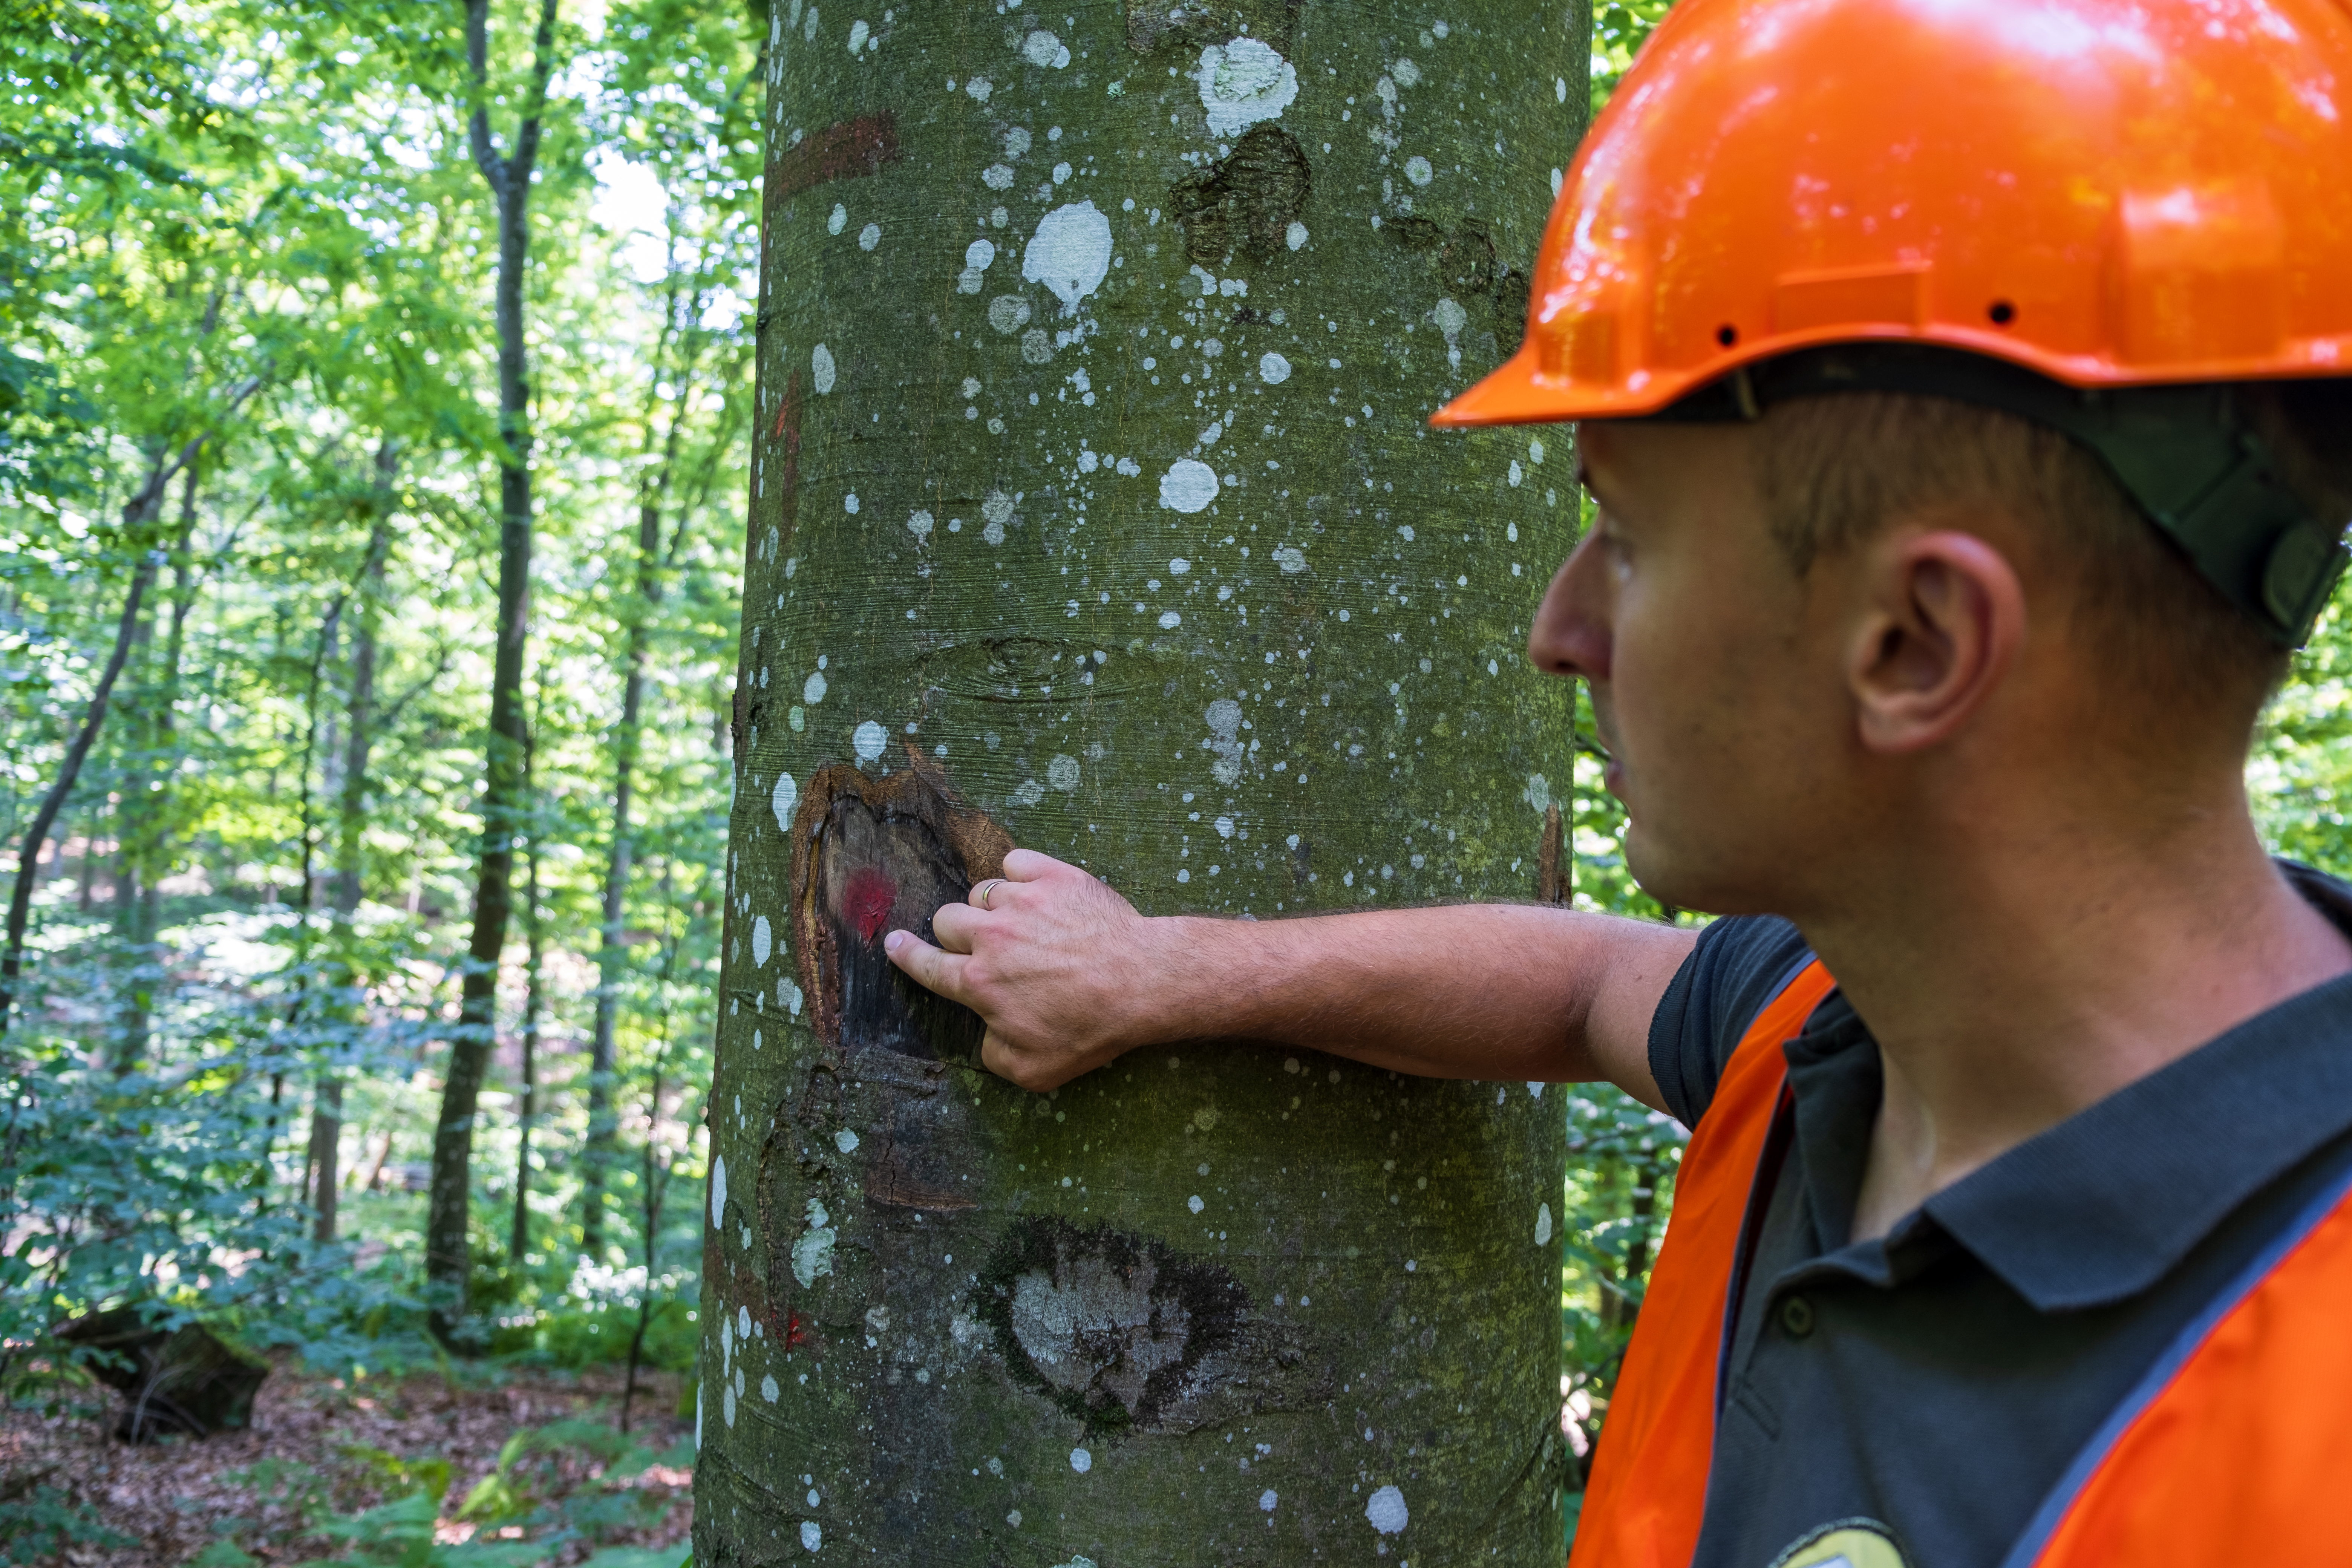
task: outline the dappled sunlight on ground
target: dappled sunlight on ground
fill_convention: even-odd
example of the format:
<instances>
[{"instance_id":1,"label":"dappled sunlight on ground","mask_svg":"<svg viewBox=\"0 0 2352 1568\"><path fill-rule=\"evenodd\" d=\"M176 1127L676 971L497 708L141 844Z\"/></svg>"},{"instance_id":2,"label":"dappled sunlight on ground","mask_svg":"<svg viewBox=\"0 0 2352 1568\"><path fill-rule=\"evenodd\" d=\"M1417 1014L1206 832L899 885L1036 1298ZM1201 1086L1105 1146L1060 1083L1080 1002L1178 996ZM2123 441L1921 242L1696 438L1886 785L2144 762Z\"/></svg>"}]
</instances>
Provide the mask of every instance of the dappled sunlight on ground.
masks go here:
<instances>
[{"instance_id":1,"label":"dappled sunlight on ground","mask_svg":"<svg viewBox=\"0 0 2352 1568\"><path fill-rule=\"evenodd\" d=\"M51 1415L23 1407L0 1413L0 1494L14 1498L41 1487L57 1489L128 1544L72 1546L63 1559L80 1568L179 1568L226 1538L262 1563L291 1563L349 1551L317 1529L320 1521L382 1505L402 1494L401 1472L448 1462L448 1481L432 1534L441 1542L545 1540L559 1525L510 1521L539 1504L583 1521L595 1511L599 1542L572 1541L547 1560L563 1568L610 1547L656 1547L683 1556L691 1525L691 1468L676 1461L690 1450L691 1419L676 1417L681 1385L674 1374L640 1372L632 1436L664 1459L607 1483L604 1462L575 1446L509 1465L505 1472L514 1501L504 1519L457 1519L467 1499L499 1470L501 1452L519 1431L566 1421L616 1421L622 1374L604 1368L578 1375L478 1369L455 1384L436 1375L353 1382L303 1374L281 1357L257 1400L253 1428L197 1442L177 1438L135 1448L110 1438L116 1405L101 1389L64 1397ZM592 1506L625 1494L635 1505L629 1510Z\"/></svg>"}]
</instances>

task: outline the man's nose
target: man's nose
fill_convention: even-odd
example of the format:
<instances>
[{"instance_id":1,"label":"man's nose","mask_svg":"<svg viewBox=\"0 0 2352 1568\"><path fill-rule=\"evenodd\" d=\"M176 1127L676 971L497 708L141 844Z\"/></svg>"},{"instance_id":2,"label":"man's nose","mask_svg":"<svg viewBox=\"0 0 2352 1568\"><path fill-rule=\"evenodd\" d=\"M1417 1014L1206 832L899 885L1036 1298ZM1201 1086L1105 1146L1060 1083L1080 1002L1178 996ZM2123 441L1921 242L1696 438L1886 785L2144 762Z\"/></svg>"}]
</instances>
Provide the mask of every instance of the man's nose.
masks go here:
<instances>
[{"instance_id":1,"label":"man's nose","mask_svg":"<svg viewBox=\"0 0 2352 1568\"><path fill-rule=\"evenodd\" d=\"M1592 538L1589 534L1555 574L1538 607L1528 637L1528 657L1539 670L1555 676L1606 680L1610 670L1610 630L1600 610L1592 554Z\"/></svg>"}]
</instances>

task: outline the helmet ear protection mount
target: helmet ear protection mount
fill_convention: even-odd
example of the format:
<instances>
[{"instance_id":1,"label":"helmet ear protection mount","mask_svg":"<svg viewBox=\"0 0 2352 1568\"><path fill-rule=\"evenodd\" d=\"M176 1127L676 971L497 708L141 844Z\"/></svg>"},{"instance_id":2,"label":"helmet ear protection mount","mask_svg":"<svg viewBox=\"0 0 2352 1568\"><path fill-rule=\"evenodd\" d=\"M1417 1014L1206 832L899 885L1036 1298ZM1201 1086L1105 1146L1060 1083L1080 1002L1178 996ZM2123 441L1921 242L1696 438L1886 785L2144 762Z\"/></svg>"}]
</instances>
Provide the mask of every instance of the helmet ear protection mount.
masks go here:
<instances>
[{"instance_id":1,"label":"helmet ear protection mount","mask_svg":"<svg viewBox=\"0 0 2352 1568\"><path fill-rule=\"evenodd\" d=\"M1864 341L1807 350L1743 367L1644 418L1660 422L1724 422L1759 419L1769 406L1798 398L1868 391L1938 397L2004 412L2062 433L2094 454L2151 523L2186 555L2196 571L2282 647L2298 647L2307 637L2348 559L2341 539L2345 520L2322 519L2284 481L2270 446L2245 416L2241 392L2232 383L2072 388L2005 361L1927 344Z\"/></svg>"}]
</instances>

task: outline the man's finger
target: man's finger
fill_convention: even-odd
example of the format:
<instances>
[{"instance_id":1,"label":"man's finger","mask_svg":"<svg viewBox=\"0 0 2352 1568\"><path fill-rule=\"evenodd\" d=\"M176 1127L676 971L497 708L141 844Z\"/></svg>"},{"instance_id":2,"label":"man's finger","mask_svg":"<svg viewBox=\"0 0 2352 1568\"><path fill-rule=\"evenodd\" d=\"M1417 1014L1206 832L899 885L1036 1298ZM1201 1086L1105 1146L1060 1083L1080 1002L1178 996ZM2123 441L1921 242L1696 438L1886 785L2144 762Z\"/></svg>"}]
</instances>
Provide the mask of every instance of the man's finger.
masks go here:
<instances>
[{"instance_id":1,"label":"man's finger","mask_svg":"<svg viewBox=\"0 0 2352 1568\"><path fill-rule=\"evenodd\" d=\"M933 912L932 926L937 945L951 954L969 954L972 950L972 939L985 919L979 909L965 903L947 903Z\"/></svg>"},{"instance_id":2,"label":"man's finger","mask_svg":"<svg viewBox=\"0 0 2352 1568\"><path fill-rule=\"evenodd\" d=\"M970 959L938 949L907 931L893 931L885 939L886 955L904 972L928 989L952 1001L968 1004L962 982L962 969Z\"/></svg>"},{"instance_id":3,"label":"man's finger","mask_svg":"<svg viewBox=\"0 0 2352 1568\"><path fill-rule=\"evenodd\" d=\"M1065 1079L1042 1068L1036 1061L1017 1051L991 1027L984 1036L982 1051L982 1065L990 1072L1034 1093L1042 1093L1059 1085Z\"/></svg>"},{"instance_id":4,"label":"man's finger","mask_svg":"<svg viewBox=\"0 0 2352 1568\"><path fill-rule=\"evenodd\" d=\"M1007 852L1003 863L1003 876L1012 882L1024 883L1041 879L1057 869L1068 868L1065 863L1041 852L1024 848L1016 848Z\"/></svg>"}]
</instances>

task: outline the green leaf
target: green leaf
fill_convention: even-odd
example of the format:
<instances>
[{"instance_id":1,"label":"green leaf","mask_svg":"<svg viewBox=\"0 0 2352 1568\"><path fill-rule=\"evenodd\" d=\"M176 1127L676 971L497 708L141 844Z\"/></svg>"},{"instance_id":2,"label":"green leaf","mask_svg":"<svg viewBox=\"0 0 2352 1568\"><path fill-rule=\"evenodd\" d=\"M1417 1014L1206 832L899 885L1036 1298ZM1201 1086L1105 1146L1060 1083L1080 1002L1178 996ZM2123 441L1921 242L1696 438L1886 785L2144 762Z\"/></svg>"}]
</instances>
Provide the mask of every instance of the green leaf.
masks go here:
<instances>
[{"instance_id":1,"label":"green leaf","mask_svg":"<svg viewBox=\"0 0 2352 1568\"><path fill-rule=\"evenodd\" d=\"M661 1548L643 1547L612 1547L604 1549L585 1560L578 1568L691 1568L693 1559L690 1549L683 1560L676 1557L677 1546Z\"/></svg>"},{"instance_id":2,"label":"green leaf","mask_svg":"<svg viewBox=\"0 0 2352 1568\"><path fill-rule=\"evenodd\" d=\"M505 1459L502 1455L500 1471L486 1477L470 1490L455 1517L461 1521L479 1519L491 1524L509 1519L523 1510L523 1500L509 1484L503 1472Z\"/></svg>"}]
</instances>

